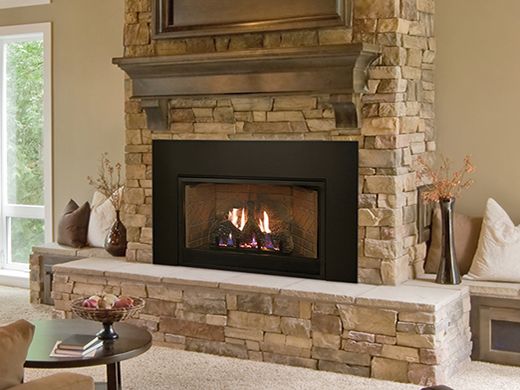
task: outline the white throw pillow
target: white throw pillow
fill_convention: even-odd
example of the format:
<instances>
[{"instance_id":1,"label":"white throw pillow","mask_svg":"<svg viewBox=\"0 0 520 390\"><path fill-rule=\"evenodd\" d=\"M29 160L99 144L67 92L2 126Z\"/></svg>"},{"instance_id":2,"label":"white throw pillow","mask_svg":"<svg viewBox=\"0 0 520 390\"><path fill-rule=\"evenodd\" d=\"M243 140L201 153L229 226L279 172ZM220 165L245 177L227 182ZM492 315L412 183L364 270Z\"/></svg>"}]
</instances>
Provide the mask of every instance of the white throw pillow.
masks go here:
<instances>
[{"instance_id":1,"label":"white throw pillow","mask_svg":"<svg viewBox=\"0 0 520 390\"><path fill-rule=\"evenodd\" d=\"M89 246L94 247L104 247L105 239L111 227L115 220L116 216L115 208L109 198L108 198L100 192L96 191L93 196L91 206L91 210L88 228L87 241ZM122 188L117 191L122 192Z\"/></svg>"},{"instance_id":2,"label":"white throw pillow","mask_svg":"<svg viewBox=\"0 0 520 390\"><path fill-rule=\"evenodd\" d=\"M497 202L490 198L487 203L482 228L476 253L471 267L469 272L465 278L472 280L503 281L506 282L520 282L520 226L515 226L509 216Z\"/></svg>"}]
</instances>

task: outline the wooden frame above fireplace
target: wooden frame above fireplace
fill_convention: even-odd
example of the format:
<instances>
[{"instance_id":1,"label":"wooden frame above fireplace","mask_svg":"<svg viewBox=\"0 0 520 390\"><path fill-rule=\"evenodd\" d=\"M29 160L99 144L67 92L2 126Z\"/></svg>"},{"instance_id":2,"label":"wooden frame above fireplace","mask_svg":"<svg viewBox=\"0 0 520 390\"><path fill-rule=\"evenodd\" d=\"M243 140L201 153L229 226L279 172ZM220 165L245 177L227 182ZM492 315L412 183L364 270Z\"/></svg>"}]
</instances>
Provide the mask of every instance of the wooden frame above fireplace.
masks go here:
<instances>
[{"instance_id":1,"label":"wooden frame above fireplace","mask_svg":"<svg viewBox=\"0 0 520 390\"><path fill-rule=\"evenodd\" d=\"M262 0L261 6L251 7L251 2L240 0L153 0L153 33L155 39L220 35L312 28L350 26L352 14L352 0L293 0L289 1L269 0Z\"/></svg>"}]
</instances>

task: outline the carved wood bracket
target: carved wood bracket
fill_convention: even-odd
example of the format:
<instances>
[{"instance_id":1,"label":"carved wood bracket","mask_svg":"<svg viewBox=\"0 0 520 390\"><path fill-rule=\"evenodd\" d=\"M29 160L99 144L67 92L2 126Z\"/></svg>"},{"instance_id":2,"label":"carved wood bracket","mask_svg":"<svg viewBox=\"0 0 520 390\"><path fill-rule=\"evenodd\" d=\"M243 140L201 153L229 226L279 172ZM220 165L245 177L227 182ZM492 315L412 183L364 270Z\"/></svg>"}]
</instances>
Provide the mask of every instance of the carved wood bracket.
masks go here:
<instances>
[{"instance_id":1,"label":"carved wood bracket","mask_svg":"<svg viewBox=\"0 0 520 390\"><path fill-rule=\"evenodd\" d=\"M303 94L308 95L331 95L331 102L336 112L337 125L341 128L356 128L361 126L360 108L361 96L366 91L367 73L368 67L378 58L380 50L378 46L367 44L351 44L304 48L261 50L203 54L183 55L163 57L115 58L113 62L125 71L132 80L132 98L141 99L148 118L149 130L167 130L169 126L168 121L168 100L177 97L223 96L269 96Z\"/></svg>"}]
</instances>

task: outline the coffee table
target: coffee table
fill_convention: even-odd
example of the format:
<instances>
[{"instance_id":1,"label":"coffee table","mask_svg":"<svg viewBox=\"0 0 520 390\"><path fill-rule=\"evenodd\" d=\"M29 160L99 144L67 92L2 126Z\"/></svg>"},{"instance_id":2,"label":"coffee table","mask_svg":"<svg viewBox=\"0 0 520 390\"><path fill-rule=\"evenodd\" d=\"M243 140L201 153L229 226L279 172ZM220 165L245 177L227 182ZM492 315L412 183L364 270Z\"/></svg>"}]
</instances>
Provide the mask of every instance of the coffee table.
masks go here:
<instances>
[{"instance_id":1,"label":"coffee table","mask_svg":"<svg viewBox=\"0 0 520 390\"><path fill-rule=\"evenodd\" d=\"M101 323L83 320L41 320L33 322L36 328L33 340L29 349L25 364L25 368L50 368L54 369L106 365L107 375L106 390L122 390L120 362L137 356L147 351L152 346L152 336L147 330L125 323L117 323L113 325L120 338L113 341L105 342L104 346L96 351L95 355L91 357L58 358L49 356L56 342L74 334L94 335L101 329ZM96 385L96 389L102 389L100 385Z\"/></svg>"}]
</instances>

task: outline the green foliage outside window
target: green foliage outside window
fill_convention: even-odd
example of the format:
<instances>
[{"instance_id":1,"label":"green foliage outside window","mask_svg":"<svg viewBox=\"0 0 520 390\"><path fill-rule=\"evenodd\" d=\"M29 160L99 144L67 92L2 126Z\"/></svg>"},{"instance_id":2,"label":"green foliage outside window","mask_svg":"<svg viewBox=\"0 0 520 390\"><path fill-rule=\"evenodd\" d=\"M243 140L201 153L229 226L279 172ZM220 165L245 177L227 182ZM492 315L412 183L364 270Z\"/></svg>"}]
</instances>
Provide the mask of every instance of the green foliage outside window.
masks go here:
<instances>
[{"instance_id":1,"label":"green foliage outside window","mask_svg":"<svg viewBox=\"0 0 520 390\"><path fill-rule=\"evenodd\" d=\"M28 205L44 205L43 149L43 94L44 90L43 69L43 41L31 41L10 43L5 46L6 50L5 56L6 60L7 138L7 196L9 204ZM43 243L44 239L44 220L12 218L11 223L11 238L12 260L16 262L27 262L32 246Z\"/></svg>"}]
</instances>

